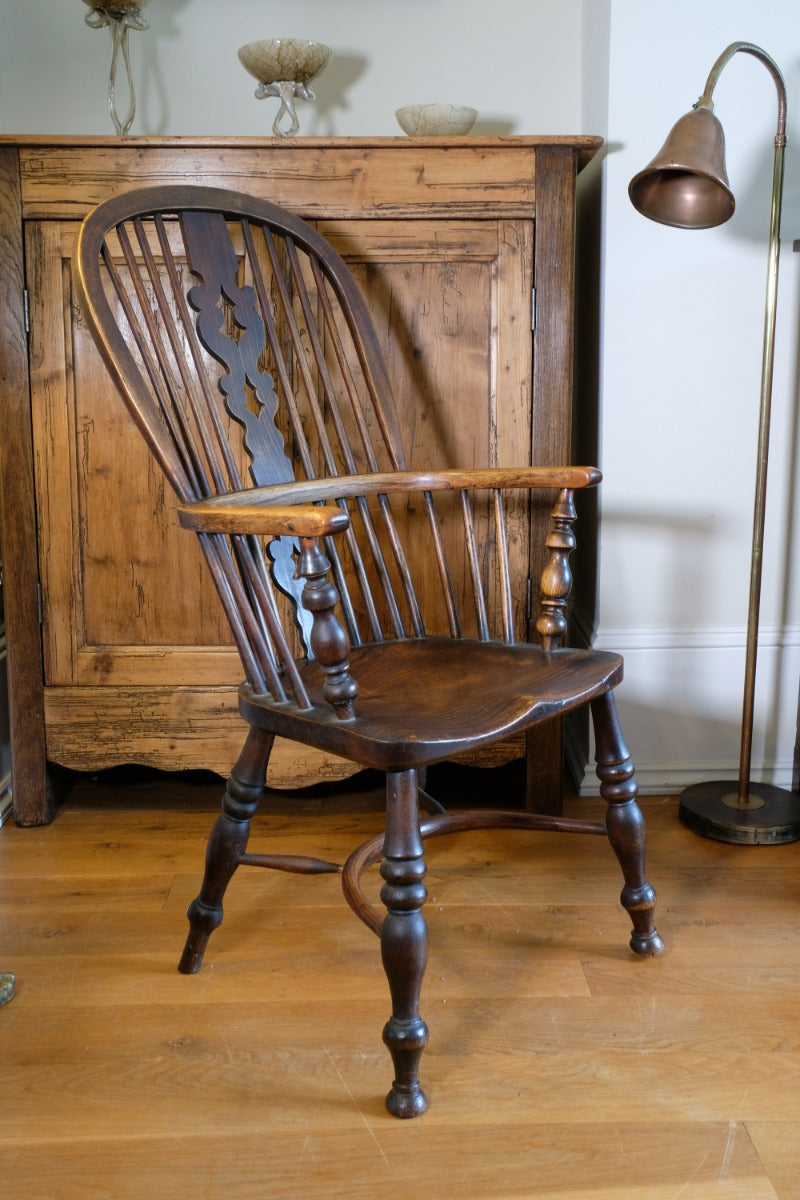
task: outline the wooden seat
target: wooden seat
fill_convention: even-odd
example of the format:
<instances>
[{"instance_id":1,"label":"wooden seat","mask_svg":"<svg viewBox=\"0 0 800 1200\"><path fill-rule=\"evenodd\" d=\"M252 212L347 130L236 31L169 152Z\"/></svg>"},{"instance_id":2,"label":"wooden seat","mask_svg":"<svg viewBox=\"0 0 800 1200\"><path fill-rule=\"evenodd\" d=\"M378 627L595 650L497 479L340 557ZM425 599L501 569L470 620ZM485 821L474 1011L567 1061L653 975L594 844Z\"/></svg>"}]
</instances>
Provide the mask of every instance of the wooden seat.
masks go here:
<instances>
[{"instance_id":1,"label":"wooden seat","mask_svg":"<svg viewBox=\"0 0 800 1200\"><path fill-rule=\"evenodd\" d=\"M396 769L401 758L406 765L420 767L455 756L528 727L534 721L562 713L608 689L621 676L622 666L618 655L559 649L547 654L529 645L435 638L388 642L354 649L350 656L350 673L358 683L356 721L339 721L327 714L318 667L312 662L300 669L312 706L309 714L270 707L270 726L276 734L317 745L321 739L319 711L328 716L325 746L333 752L379 770ZM259 724L262 698L243 688L241 710L250 724Z\"/></svg>"},{"instance_id":2,"label":"wooden seat","mask_svg":"<svg viewBox=\"0 0 800 1200\"><path fill-rule=\"evenodd\" d=\"M309 225L271 204L218 189L172 186L125 193L98 206L82 225L74 265L77 296L116 385L176 494L180 523L197 533L243 663L240 709L248 731L208 844L204 881L189 909L190 930L179 969L198 970L211 932L221 923L225 887L241 863L305 872L342 870L345 897L359 917L380 935L393 1010L383 1035L396 1069L386 1105L395 1116L415 1116L426 1108L417 1068L428 1034L418 1006L426 958L424 837L493 825L607 834L624 872L622 902L633 920L631 947L640 956L661 952L653 921L654 892L644 876L645 831L630 757L619 728L612 691L623 675L619 655L565 647L576 489L596 486L601 476L593 467L407 468L392 393L369 316L345 263ZM606 824L515 810L447 813L424 790L425 767L557 718L586 703L593 717L600 791L608 803ZM262 796L274 737L293 739L387 774L385 835L357 847L344 867L323 860L247 852L250 821ZM516 569L519 527L543 496L551 515L534 645L527 640L525 581ZM363 870L381 858L383 916L369 904L361 884ZM110 488L108 504L126 505Z\"/></svg>"}]
</instances>

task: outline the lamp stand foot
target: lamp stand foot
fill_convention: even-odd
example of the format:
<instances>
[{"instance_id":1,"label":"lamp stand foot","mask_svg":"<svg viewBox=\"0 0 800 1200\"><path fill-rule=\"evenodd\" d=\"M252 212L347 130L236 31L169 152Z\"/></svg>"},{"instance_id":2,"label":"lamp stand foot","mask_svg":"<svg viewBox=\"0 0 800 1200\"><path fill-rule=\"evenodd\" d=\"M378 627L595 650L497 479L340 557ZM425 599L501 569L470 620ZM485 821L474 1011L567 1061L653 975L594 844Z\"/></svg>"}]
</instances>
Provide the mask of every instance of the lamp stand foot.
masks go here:
<instances>
[{"instance_id":1,"label":"lamp stand foot","mask_svg":"<svg viewBox=\"0 0 800 1200\"><path fill-rule=\"evenodd\" d=\"M747 800L741 805L738 800L738 782L731 780L700 783L686 788L680 796L679 815L682 823L697 834L718 841L743 844L783 844L800 840L800 795L768 784L750 782Z\"/></svg>"}]
</instances>

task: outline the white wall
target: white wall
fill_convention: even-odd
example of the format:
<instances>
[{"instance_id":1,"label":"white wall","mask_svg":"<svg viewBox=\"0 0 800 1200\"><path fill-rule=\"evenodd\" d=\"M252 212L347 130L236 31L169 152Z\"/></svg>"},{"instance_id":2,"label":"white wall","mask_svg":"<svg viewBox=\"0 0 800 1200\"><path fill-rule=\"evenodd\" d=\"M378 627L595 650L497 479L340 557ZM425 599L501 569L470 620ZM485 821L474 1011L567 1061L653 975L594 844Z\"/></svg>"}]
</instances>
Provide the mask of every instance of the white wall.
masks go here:
<instances>
[{"instance_id":1,"label":"white wall","mask_svg":"<svg viewBox=\"0 0 800 1200\"><path fill-rule=\"evenodd\" d=\"M139 102L134 134L268 134L276 104L253 99L254 84L235 58L240 43L270 34L315 37L332 45L335 56L316 84L318 102L300 108L302 132L341 136L397 133L393 112L400 104L432 98L474 103L481 111L478 132L602 133L610 144L603 162L590 168L602 182L602 337L600 347L602 514L598 644L619 647L627 658L620 708L644 787L651 791L736 773L743 663L775 90L767 71L753 59L739 54L724 72L714 98L728 134L730 178L739 204L728 226L701 234L669 230L641 219L627 200L627 181L656 152L673 121L693 104L718 53L732 40L754 40L775 56L787 79L790 121L754 766L756 773L780 785L790 782L800 660L800 589L791 549L800 526L796 505L799 255L792 254L792 240L800 237L800 182L794 102L800 93L800 21L795 0L756 5L750 0L674 0L662 5L632 0L403 0L294 0L289 19L260 0L151 0L149 32L130 35ZM86 28L81 0L5 0L0 45L0 132L112 133L105 97L110 45L107 32Z\"/></svg>"},{"instance_id":2,"label":"white wall","mask_svg":"<svg viewBox=\"0 0 800 1200\"><path fill-rule=\"evenodd\" d=\"M268 5L262 0L152 0L145 12L151 30L128 36L140 100L133 134L269 134L278 102L254 99L255 81L242 69L235 51L245 42L271 36L294 36L318 39L332 46L335 55L315 86L318 104L299 106L302 133L341 136L398 134L393 110L406 103L441 100L472 104L481 111L481 132L575 132L580 121L582 0L495 0L488 10L484 0L293 0L291 6ZM110 42L108 30L91 30L83 23L88 8L78 0L5 0L0 48L0 132L113 133L105 108Z\"/></svg>"},{"instance_id":3,"label":"white wall","mask_svg":"<svg viewBox=\"0 0 800 1200\"><path fill-rule=\"evenodd\" d=\"M696 100L719 53L733 40L754 41L774 56L785 75L789 98L789 144L784 215L753 764L755 776L780 785L790 784L800 662L800 601L793 543L797 536L798 257L791 248L800 231L797 119L792 100L800 94L800 16L793 0L755 6L748 0L675 0L661 7L634 0L612 0L604 258L602 413L603 488L599 644L619 647L626 655L626 680L622 692L625 726L644 785L654 789L737 775L743 680L773 142L777 115L776 89L766 69L751 56L738 53L725 69L715 92L715 110L727 133L728 173L738 206L732 221L714 231L688 232L658 226L637 215L626 197L629 179L656 154L671 126Z\"/></svg>"}]
</instances>

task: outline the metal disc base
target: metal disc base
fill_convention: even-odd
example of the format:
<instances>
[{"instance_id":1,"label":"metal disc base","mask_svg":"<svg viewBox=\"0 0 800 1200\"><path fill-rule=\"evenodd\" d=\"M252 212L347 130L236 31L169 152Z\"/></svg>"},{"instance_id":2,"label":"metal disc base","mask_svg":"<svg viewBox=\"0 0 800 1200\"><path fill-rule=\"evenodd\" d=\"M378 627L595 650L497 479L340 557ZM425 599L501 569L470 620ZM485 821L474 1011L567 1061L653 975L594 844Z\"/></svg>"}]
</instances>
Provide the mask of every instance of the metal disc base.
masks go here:
<instances>
[{"instance_id":1,"label":"metal disc base","mask_svg":"<svg viewBox=\"0 0 800 1200\"><path fill-rule=\"evenodd\" d=\"M697 834L718 841L743 844L782 844L800 840L800 795L771 785L750 782L747 805L738 805L738 780L697 783L684 790L680 797L679 814L682 823Z\"/></svg>"}]
</instances>

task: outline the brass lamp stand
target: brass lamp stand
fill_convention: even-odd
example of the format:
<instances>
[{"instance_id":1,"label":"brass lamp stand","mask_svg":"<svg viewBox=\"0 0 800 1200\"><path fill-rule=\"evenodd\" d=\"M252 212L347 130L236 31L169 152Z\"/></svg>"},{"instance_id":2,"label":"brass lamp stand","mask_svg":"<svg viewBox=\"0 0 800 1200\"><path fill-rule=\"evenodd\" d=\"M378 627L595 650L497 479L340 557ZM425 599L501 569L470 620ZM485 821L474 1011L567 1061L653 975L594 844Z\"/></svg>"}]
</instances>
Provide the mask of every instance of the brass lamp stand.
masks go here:
<instances>
[{"instance_id":1,"label":"brass lamp stand","mask_svg":"<svg viewBox=\"0 0 800 1200\"><path fill-rule=\"evenodd\" d=\"M800 839L800 798L792 792L750 780L754 704L773 367L786 119L786 92L781 73L771 57L752 43L736 42L727 47L711 69L703 94L690 112L677 121L658 155L630 181L629 196L636 210L657 222L689 230L715 227L733 216L734 201L725 170L723 129L713 112L712 94L723 68L738 51L753 55L768 69L775 83L778 97L777 131L775 136L760 400L757 460L750 578L745 677L738 781L701 782L684 790L680 802L680 817L684 824L703 836L730 843L784 843Z\"/></svg>"}]
</instances>

